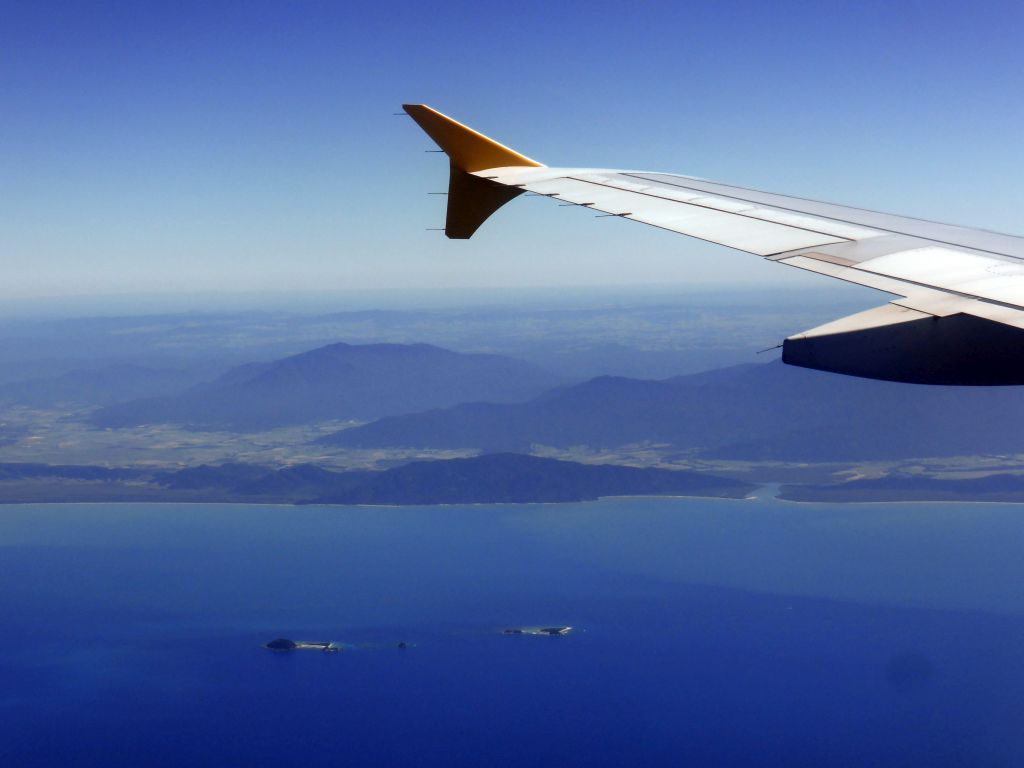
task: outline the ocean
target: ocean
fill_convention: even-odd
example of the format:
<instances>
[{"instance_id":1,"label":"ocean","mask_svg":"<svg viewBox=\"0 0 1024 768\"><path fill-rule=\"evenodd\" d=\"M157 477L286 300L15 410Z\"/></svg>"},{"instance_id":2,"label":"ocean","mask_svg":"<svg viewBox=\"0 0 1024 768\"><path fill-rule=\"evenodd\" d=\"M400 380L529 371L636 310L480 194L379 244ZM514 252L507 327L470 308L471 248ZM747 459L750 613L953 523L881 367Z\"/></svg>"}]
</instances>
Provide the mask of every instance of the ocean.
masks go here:
<instances>
[{"instance_id":1,"label":"ocean","mask_svg":"<svg viewBox=\"0 0 1024 768\"><path fill-rule=\"evenodd\" d=\"M816 766L1020 766L1024 759L1024 506L948 504L796 505L768 498L740 501L657 498L570 504L383 508L147 504L7 506L0 508L0 757L10 766ZM340 653L269 651L262 644L277 637L345 644ZM505 627L574 626L567 637L506 635Z\"/></svg>"}]
</instances>

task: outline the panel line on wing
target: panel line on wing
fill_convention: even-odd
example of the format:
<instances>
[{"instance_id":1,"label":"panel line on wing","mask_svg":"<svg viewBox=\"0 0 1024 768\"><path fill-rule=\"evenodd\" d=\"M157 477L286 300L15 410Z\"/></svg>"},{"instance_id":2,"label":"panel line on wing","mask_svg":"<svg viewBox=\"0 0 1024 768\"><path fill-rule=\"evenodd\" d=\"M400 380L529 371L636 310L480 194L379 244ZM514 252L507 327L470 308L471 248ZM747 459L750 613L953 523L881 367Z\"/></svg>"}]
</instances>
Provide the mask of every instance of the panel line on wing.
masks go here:
<instances>
[{"instance_id":1,"label":"panel line on wing","mask_svg":"<svg viewBox=\"0 0 1024 768\"><path fill-rule=\"evenodd\" d=\"M931 242L990 254L1019 261L1024 260L1024 257L1003 251L926 235L914 234L887 226L875 224L864 224L850 219L828 214L812 214L818 217L853 226L870 228L882 233L908 236ZM868 214L903 219L946 229L967 229L956 225L950 225L925 219L905 216L899 216L869 209L850 206L839 206L810 199L767 192L755 189L695 180L710 186L753 192L774 197L863 212ZM697 194L717 194L745 202L757 203L741 196L722 192L711 192L687 185L665 180L666 174L657 174L659 179L651 179L636 173L621 172L621 175L681 189ZM969 229L968 232L980 232L998 237L1024 241L1018 236L993 230L977 229ZM808 216L807 210L775 203L763 203L778 209Z\"/></svg>"},{"instance_id":2,"label":"panel line on wing","mask_svg":"<svg viewBox=\"0 0 1024 768\"><path fill-rule=\"evenodd\" d=\"M796 201L841 208L876 215L898 218L930 225L984 233L1016 240L1024 240L1021 236L1002 231L983 228L968 227L917 217L893 214L882 211L855 206L839 205L799 196L771 192L747 186L721 183L701 178L665 173L651 173L647 175L658 176L657 180L648 178L643 173L622 171L620 175L641 179L655 183L663 183L695 191L702 191L694 187L679 185L661 179L666 177L687 179L702 184L729 189L735 189L773 197L779 197ZM846 221L833 217L820 214L824 218L833 218L838 221ZM789 210L806 213L800 209L788 209ZM734 196L737 200L747 199Z\"/></svg>"},{"instance_id":3,"label":"panel line on wing","mask_svg":"<svg viewBox=\"0 0 1024 768\"><path fill-rule=\"evenodd\" d=\"M623 220L651 227L677 235L682 234L693 239L710 244L735 250L748 255L752 254L767 258L775 254L770 254L764 255L733 245L691 233L684 233L665 225L658 224L638 218L632 213L623 213L619 214L609 214L609 216L614 216ZM785 251L780 251L777 253L787 253L795 251L802 251L807 248L796 248ZM809 247L819 247L817 246L806 246ZM598 210L604 209L594 208Z\"/></svg>"},{"instance_id":4,"label":"panel line on wing","mask_svg":"<svg viewBox=\"0 0 1024 768\"><path fill-rule=\"evenodd\" d=\"M794 229L850 242L853 239L831 232L827 232L810 227L775 221L755 215L746 211L724 210L711 205L699 202L707 193L700 194L696 197L690 200L683 201L645 191L622 189L614 185L574 176L567 176L566 178L617 190L624 193L640 195L689 206L696 207L776 225L790 229ZM758 211L757 204L737 198L732 198L751 205L751 210ZM696 194L699 190L693 190Z\"/></svg>"}]
</instances>

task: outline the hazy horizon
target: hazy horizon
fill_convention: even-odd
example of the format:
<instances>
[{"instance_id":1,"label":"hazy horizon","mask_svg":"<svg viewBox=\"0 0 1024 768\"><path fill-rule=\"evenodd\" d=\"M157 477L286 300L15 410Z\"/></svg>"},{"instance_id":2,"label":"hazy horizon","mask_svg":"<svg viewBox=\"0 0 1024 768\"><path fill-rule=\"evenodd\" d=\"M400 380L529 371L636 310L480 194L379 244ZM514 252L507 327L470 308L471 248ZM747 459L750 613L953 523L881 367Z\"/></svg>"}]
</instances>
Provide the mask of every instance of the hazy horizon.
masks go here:
<instances>
[{"instance_id":1,"label":"hazy horizon","mask_svg":"<svg viewBox=\"0 0 1024 768\"><path fill-rule=\"evenodd\" d=\"M284 311L300 313L342 312L346 311L454 309L480 307L524 306L569 307L605 301L633 303L708 301L724 305L752 302L758 305L788 305L796 296L805 305L827 305L862 303L867 307L885 303L891 294L856 285L841 283L814 275L807 275L809 284L759 283L745 281L665 284L643 283L608 285L525 285L405 289L233 291L218 290L166 292L85 293L70 295L40 295L0 300L0 322L27 319L63 319L77 317L95 317L250 311Z\"/></svg>"}]
</instances>

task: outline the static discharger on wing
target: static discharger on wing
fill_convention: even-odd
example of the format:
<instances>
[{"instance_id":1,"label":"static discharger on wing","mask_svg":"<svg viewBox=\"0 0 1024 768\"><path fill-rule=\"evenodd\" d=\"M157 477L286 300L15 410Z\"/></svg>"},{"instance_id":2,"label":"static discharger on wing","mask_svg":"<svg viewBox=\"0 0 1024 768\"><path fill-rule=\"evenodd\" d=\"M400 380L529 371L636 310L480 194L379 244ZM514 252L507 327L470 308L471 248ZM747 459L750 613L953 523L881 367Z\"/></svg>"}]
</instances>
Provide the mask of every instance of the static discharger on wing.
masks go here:
<instances>
[{"instance_id":1,"label":"static discharger on wing","mask_svg":"<svg viewBox=\"0 0 1024 768\"><path fill-rule=\"evenodd\" d=\"M1024 238L804 199L673 174L586 168L549 168L424 105L406 104L404 109L435 142L450 160L446 236L466 240L500 207L526 192L555 199L560 205L588 207L603 216L632 220L750 253L765 259L874 288L898 297L886 304L789 337L782 344L784 363L869 378L924 384L987 385L1024 384Z\"/></svg>"}]
</instances>

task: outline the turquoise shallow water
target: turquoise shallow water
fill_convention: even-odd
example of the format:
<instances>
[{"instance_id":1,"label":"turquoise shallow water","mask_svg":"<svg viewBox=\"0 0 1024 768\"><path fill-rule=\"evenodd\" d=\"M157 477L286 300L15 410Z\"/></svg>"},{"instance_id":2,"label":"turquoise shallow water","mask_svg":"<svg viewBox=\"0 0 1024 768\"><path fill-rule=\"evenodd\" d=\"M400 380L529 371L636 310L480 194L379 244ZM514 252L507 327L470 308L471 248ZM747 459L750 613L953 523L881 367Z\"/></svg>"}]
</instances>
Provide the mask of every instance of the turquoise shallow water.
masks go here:
<instances>
[{"instance_id":1,"label":"turquoise shallow water","mask_svg":"<svg viewBox=\"0 0 1024 768\"><path fill-rule=\"evenodd\" d=\"M617 499L585 504L419 508L255 507L216 505L47 505L0 507L0 755L14 765L508 765L525 760L542 765L980 765L1019 765L1024 759L1024 557L1024 507L1012 505L798 505L769 500ZM308 640L336 640L354 647L342 653L270 653L260 644L278 635ZM501 627L569 623L580 630L565 638L503 636Z\"/></svg>"}]
</instances>

